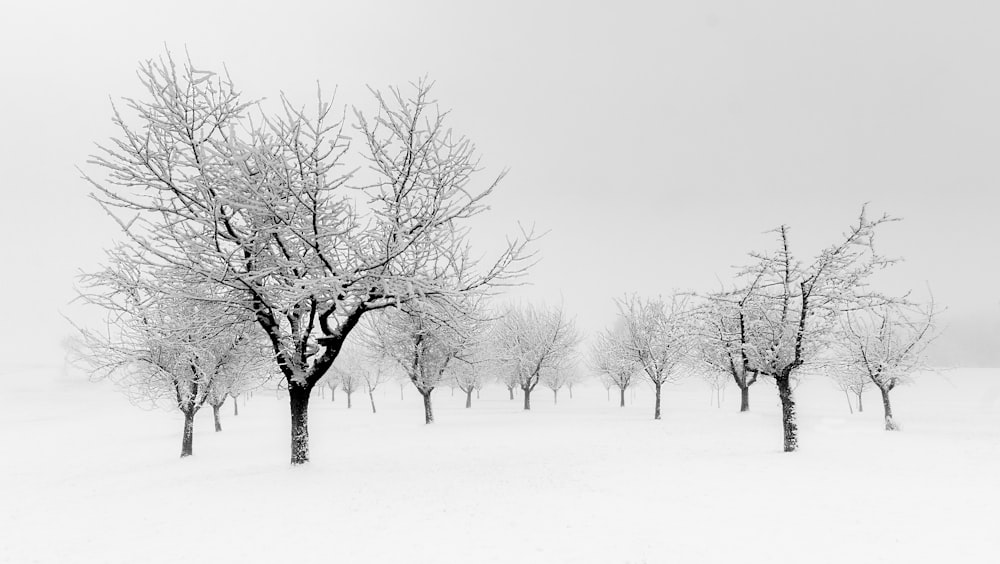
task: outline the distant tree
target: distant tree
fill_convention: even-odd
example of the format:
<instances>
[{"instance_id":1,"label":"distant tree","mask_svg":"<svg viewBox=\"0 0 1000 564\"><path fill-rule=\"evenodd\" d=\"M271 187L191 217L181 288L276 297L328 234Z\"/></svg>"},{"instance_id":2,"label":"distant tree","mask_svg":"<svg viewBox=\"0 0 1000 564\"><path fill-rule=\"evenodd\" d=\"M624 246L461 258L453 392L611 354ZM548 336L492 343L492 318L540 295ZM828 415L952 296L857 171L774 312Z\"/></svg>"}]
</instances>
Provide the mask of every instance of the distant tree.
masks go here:
<instances>
[{"instance_id":1,"label":"distant tree","mask_svg":"<svg viewBox=\"0 0 1000 564\"><path fill-rule=\"evenodd\" d=\"M641 368L632 357L625 351L624 336L620 329L605 332L597 336L591 352L591 361L593 366L602 376L602 381L609 391L611 386L617 387L620 393L620 407L625 407L625 393L634 382L634 378Z\"/></svg>"},{"instance_id":2,"label":"distant tree","mask_svg":"<svg viewBox=\"0 0 1000 564\"><path fill-rule=\"evenodd\" d=\"M319 93L315 112L309 112L281 96L277 113L264 113L263 106L242 100L229 77L193 67L189 60L178 66L168 52L167 57L142 63L138 73L145 97L125 100L128 115L113 108L117 135L89 161L104 177L87 176L97 200L118 222L140 257L151 267L174 265L201 284L212 285L215 296L251 313L271 344L273 359L286 382L291 418L291 463L308 462L308 404L311 391L332 366L349 334L366 313L400 305L418 297L448 300L522 275L529 236L513 241L491 262L478 271L469 247L469 219L486 209L486 200L505 175L501 174L477 188L473 182L480 168L474 144L452 132L430 94L431 84L421 80L408 93L392 88L388 95L372 90L379 110L373 115L355 114L368 177L354 181L345 166L351 158L345 123Z\"/></svg>"},{"instance_id":3,"label":"distant tree","mask_svg":"<svg viewBox=\"0 0 1000 564\"><path fill-rule=\"evenodd\" d=\"M749 395L750 387L757 382L759 374L753 370L750 356L752 348L755 344L753 331L765 309L758 291L766 270L762 269L754 273L745 287L728 292L719 292L707 295L703 303L697 310L699 333L696 350L696 358L701 361L701 368L731 376L741 393L740 412L747 412L750 408ZM713 375L703 374L714 384L717 380Z\"/></svg>"},{"instance_id":4,"label":"distant tree","mask_svg":"<svg viewBox=\"0 0 1000 564\"><path fill-rule=\"evenodd\" d=\"M569 381L576 367L567 364L555 368L544 371L541 376L541 382L553 392L554 405L558 403L558 393Z\"/></svg>"},{"instance_id":5,"label":"distant tree","mask_svg":"<svg viewBox=\"0 0 1000 564\"><path fill-rule=\"evenodd\" d=\"M244 322L232 327L230 349L225 352L227 358L222 359L219 368L209 384L206 402L213 408L213 416L216 432L222 432L221 416L220 411L227 398L232 396L235 407L239 395L261 386L266 379L267 366L270 360L267 356L265 346L259 338L261 334L250 323ZM238 415L238 408L235 408L234 415Z\"/></svg>"},{"instance_id":6,"label":"distant tree","mask_svg":"<svg viewBox=\"0 0 1000 564\"><path fill-rule=\"evenodd\" d=\"M469 345L468 319L469 309L456 309L447 304L430 300L412 300L403 305L381 312L378 317L372 317L366 326L366 346L375 353L397 364L406 374L423 398L425 423L434 423L431 395L434 389L446 381L445 371Z\"/></svg>"},{"instance_id":7,"label":"distant tree","mask_svg":"<svg viewBox=\"0 0 1000 564\"><path fill-rule=\"evenodd\" d=\"M340 387L346 395L348 409L352 408L352 397L354 393L364 385L364 376L362 373L362 369L354 359L350 362L346 362L340 365L335 364L333 369L337 374Z\"/></svg>"},{"instance_id":8,"label":"distant tree","mask_svg":"<svg viewBox=\"0 0 1000 564\"><path fill-rule=\"evenodd\" d=\"M522 391L524 398L524 410L530 410L531 393L541 380L543 373L560 369L569 361L580 338L573 321L567 317L562 308L526 305L510 308L502 317L497 326L495 337L500 360L514 376L516 384Z\"/></svg>"},{"instance_id":9,"label":"distant tree","mask_svg":"<svg viewBox=\"0 0 1000 564\"><path fill-rule=\"evenodd\" d=\"M686 298L674 295L668 303L661 299L642 299L634 295L617 301L622 326L618 345L610 349L625 355L630 362L639 368L640 372L652 386L655 392L654 420L661 420L661 391L664 383L677 381L685 375L680 369L693 343L692 335L693 331Z\"/></svg>"},{"instance_id":10,"label":"distant tree","mask_svg":"<svg viewBox=\"0 0 1000 564\"><path fill-rule=\"evenodd\" d=\"M856 398L858 408L858 412L863 412L863 393L872 383L866 375L858 371L839 366L825 368L824 371L827 377L832 381L836 388L844 393L850 411L853 415L854 409L851 398L852 393Z\"/></svg>"},{"instance_id":11,"label":"distant tree","mask_svg":"<svg viewBox=\"0 0 1000 564\"><path fill-rule=\"evenodd\" d=\"M899 385L911 382L914 372L926 368L924 352L935 337L935 312L933 300L928 307L909 305L899 299L870 308L846 312L841 319L840 347L844 354L847 371L858 379L866 378L879 388L883 401L885 428L889 432L899 428L894 419L890 399L890 392Z\"/></svg>"}]
</instances>

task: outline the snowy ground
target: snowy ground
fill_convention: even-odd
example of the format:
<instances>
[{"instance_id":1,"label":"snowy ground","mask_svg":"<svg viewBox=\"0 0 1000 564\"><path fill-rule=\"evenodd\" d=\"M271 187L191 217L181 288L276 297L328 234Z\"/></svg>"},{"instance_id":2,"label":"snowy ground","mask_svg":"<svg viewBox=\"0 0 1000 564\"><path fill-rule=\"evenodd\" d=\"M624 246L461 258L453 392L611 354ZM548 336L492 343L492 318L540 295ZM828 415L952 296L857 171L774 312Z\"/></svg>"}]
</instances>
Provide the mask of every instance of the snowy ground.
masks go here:
<instances>
[{"instance_id":1,"label":"snowy ground","mask_svg":"<svg viewBox=\"0 0 1000 564\"><path fill-rule=\"evenodd\" d=\"M607 401L602 387L579 388L571 401L564 390L556 407L546 389L535 393L533 412L526 413L499 388L488 388L470 411L446 389L435 392L438 422L425 427L416 392L389 386L375 395L380 411L374 416L360 394L349 411L342 397L312 400L312 462L305 468L288 467L287 403L260 392L234 418L227 403L222 434L212 432L210 408L199 415L194 458L179 460L180 415L134 408L107 386L91 384L54 369L0 374L0 562L88 563L259 562L539 562L649 563L670 562L995 562L1000 546L996 515L1000 502L1000 370L964 370L926 378L893 394L901 433L882 432L879 396L871 392L865 413L849 415L844 398L825 380L806 381L798 390L801 416L801 451L782 454L776 393L766 384L752 390L752 414L736 414L738 394L730 387L722 410L709 405L709 390L695 381L667 389L664 421L652 422L651 394L643 389L624 410Z\"/></svg>"}]
</instances>

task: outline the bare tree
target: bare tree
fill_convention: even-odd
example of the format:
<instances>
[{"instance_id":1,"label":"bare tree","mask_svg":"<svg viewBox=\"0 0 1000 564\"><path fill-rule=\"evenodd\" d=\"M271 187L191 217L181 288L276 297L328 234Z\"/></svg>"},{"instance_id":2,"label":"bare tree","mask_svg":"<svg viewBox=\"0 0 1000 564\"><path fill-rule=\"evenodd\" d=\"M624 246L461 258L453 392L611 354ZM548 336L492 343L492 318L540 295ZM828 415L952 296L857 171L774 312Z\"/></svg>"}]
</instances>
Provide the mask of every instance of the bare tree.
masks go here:
<instances>
[{"instance_id":1,"label":"bare tree","mask_svg":"<svg viewBox=\"0 0 1000 564\"><path fill-rule=\"evenodd\" d=\"M541 376L541 382L553 392L554 405L558 403L558 393L568 382L575 371L575 367L568 364L544 371Z\"/></svg>"},{"instance_id":2,"label":"bare tree","mask_svg":"<svg viewBox=\"0 0 1000 564\"><path fill-rule=\"evenodd\" d=\"M526 305L510 308L502 317L496 328L495 341L501 363L507 366L514 376L516 384L523 392L525 410L530 410L530 395L540 381L543 373L560 369L569 361L580 338L573 321L567 317L562 308Z\"/></svg>"},{"instance_id":3,"label":"bare tree","mask_svg":"<svg viewBox=\"0 0 1000 564\"><path fill-rule=\"evenodd\" d=\"M636 373L642 369L625 349L624 337L621 330L616 331L607 331L597 336L591 352L591 361L593 366L602 376L602 381L609 392L611 386L618 387L620 394L620 407L625 407L625 392L633 384Z\"/></svg>"},{"instance_id":4,"label":"bare tree","mask_svg":"<svg viewBox=\"0 0 1000 564\"><path fill-rule=\"evenodd\" d=\"M92 379L107 379L113 382L136 404L155 404L165 400L184 414L181 457L193 455L194 417L216 389L221 390L215 381L226 379L254 360L248 353L249 331L247 325L250 321L242 312L213 301L209 295L199 294L199 288L190 285L188 295L182 298L163 293L159 284L167 278L181 276L175 270L142 268L140 261L125 248L109 252L109 263L102 270L83 276L84 289L79 296L87 303L101 307L106 313L106 327L102 332L80 327L76 361L88 371Z\"/></svg>"},{"instance_id":5,"label":"bare tree","mask_svg":"<svg viewBox=\"0 0 1000 564\"><path fill-rule=\"evenodd\" d=\"M778 227L779 247L774 254L752 253L755 262L740 273L747 279L756 281L751 287L752 301L759 310L747 332L747 341L743 348L747 355L747 372L774 378L782 407L784 451L796 451L798 442L793 385L800 369L820 352L830 348L836 321L843 312L864 308L884 300L866 288L867 281L875 271L893 262L875 253L873 241L876 230L883 224L892 220L887 215L872 221L863 208L858 220L843 236L839 242L824 249L809 263L800 262L790 248L788 226Z\"/></svg>"},{"instance_id":6,"label":"bare tree","mask_svg":"<svg viewBox=\"0 0 1000 564\"><path fill-rule=\"evenodd\" d=\"M668 304L661 299L644 300L634 295L617 301L620 318L623 323L619 343L613 350L625 355L638 368L655 390L654 420L661 420L661 391L664 383L677 381L684 375L679 369L692 344L692 331L686 298L674 295Z\"/></svg>"},{"instance_id":7,"label":"bare tree","mask_svg":"<svg viewBox=\"0 0 1000 564\"><path fill-rule=\"evenodd\" d=\"M130 117L113 108L118 134L89 161L104 177L84 176L93 186L95 199L113 216L149 265L176 265L200 282L215 287L216 298L250 311L266 335L288 390L291 419L291 463L300 465L309 459L307 414L310 392L335 361L347 336L367 312L400 305L417 296L446 300L490 285L507 283L523 272L527 237L511 241L495 260L479 270L468 246L468 220L481 212L503 173L478 188L473 186L479 161L471 141L452 133L430 96L430 83L417 82L408 94L393 88L388 96L373 90L379 109L373 117L356 112L357 124L370 166L359 190L348 189L352 173L343 169L350 147L343 122L318 92L316 110L310 114L282 96L277 114L264 113L260 106L242 101L229 77L196 68L188 61L178 66L168 52L165 58L143 62L138 72L146 98L125 100Z\"/></svg>"},{"instance_id":8,"label":"bare tree","mask_svg":"<svg viewBox=\"0 0 1000 564\"><path fill-rule=\"evenodd\" d=\"M740 412L747 412L750 408L749 396L750 388L757 381L759 374L752 369L749 355L754 344L752 331L764 310L758 290L766 270L762 269L754 273L745 287L726 292L711 293L697 311L698 326L697 357L706 369L731 376L741 393ZM706 374L705 378L716 380L713 376Z\"/></svg>"},{"instance_id":9,"label":"bare tree","mask_svg":"<svg viewBox=\"0 0 1000 564\"><path fill-rule=\"evenodd\" d=\"M431 395L434 389L445 381L447 369L469 345L469 334L466 330L468 310L453 310L449 305L431 300L412 300L397 308L384 310L366 325L365 338L366 345L370 350L395 363L404 371L423 398L425 423L434 423Z\"/></svg>"},{"instance_id":10,"label":"bare tree","mask_svg":"<svg viewBox=\"0 0 1000 564\"><path fill-rule=\"evenodd\" d=\"M926 308L906 304L903 300L895 300L864 310L846 312L841 319L840 346L844 354L846 369L855 379L868 380L880 389L883 402L885 429L890 431L899 429L894 419L890 399L890 392L898 385L910 382L915 371L926 368L924 361L924 351L935 337L935 312L933 300Z\"/></svg>"}]
</instances>

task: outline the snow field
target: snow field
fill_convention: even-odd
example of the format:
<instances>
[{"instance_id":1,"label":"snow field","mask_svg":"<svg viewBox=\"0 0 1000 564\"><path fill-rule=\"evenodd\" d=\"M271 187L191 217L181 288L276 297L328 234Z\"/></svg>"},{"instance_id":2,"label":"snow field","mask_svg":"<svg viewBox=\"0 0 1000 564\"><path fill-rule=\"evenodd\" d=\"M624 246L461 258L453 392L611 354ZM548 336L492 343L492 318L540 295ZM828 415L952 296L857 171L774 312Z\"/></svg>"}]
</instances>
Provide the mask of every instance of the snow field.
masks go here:
<instances>
[{"instance_id":1,"label":"snow field","mask_svg":"<svg viewBox=\"0 0 1000 564\"><path fill-rule=\"evenodd\" d=\"M867 394L865 413L849 415L844 397L825 379L806 380L797 390L801 431L799 453L782 454L779 407L774 387L759 382L751 390L751 414L737 414L739 391L730 386L721 410L709 404L709 388L694 380L664 389L664 421L652 422L652 392L642 388L624 409L595 384L560 393L558 406L548 390L536 389L529 414L499 386L488 387L467 411L463 393L435 390L436 424L424 426L418 393L391 384L376 392L377 414L371 414L366 395L356 394L351 411L339 391L336 402L314 396L310 409L311 463L299 469L288 466L288 401L260 391L233 418L231 403L223 407L223 433L213 433L210 407L198 414L193 458L179 459L181 414L135 409L106 385L92 384L54 370L26 370L0 377L0 563L122 562L577 562L993 562L999 548L995 512L1000 503L1000 370L964 370L924 377L915 385L892 392L901 433L882 432L878 393Z\"/></svg>"}]
</instances>

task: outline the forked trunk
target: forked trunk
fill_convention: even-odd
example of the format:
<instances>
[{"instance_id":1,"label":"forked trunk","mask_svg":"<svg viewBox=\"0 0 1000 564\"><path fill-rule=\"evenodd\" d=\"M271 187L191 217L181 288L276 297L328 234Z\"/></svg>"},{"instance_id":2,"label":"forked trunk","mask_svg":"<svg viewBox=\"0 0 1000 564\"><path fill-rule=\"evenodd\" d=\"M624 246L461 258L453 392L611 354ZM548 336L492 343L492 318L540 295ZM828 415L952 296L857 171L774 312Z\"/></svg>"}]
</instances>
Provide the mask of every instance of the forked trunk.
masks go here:
<instances>
[{"instance_id":1,"label":"forked trunk","mask_svg":"<svg viewBox=\"0 0 1000 564\"><path fill-rule=\"evenodd\" d=\"M794 400L790 383L790 375L780 375L774 379L777 385L782 407L782 421L784 440L784 452L794 452L797 448L797 429Z\"/></svg>"},{"instance_id":2,"label":"forked trunk","mask_svg":"<svg viewBox=\"0 0 1000 564\"><path fill-rule=\"evenodd\" d=\"M425 424L430 424L434 422L431 400L431 393L433 389L425 390L420 390L423 399L425 418Z\"/></svg>"},{"instance_id":3,"label":"forked trunk","mask_svg":"<svg viewBox=\"0 0 1000 564\"><path fill-rule=\"evenodd\" d=\"M222 404L212 405L215 428L215 432L220 432L223 430L222 428L220 416L220 411Z\"/></svg>"},{"instance_id":4,"label":"forked trunk","mask_svg":"<svg viewBox=\"0 0 1000 564\"><path fill-rule=\"evenodd\" d=\"M467 408L471 408L472 404L472 394L473 390L471 389L466 392L466 403L465 407Z\"/></svg>"},{"instance_id":5,"label":"forked trunk","mask_svg":"<svg viewBox=\"0 0 1000 564\"><path fill-rule=\"evenodd\" d=\"M658 382L654 382L655 390L655 399L654 420L661 420L661 395L662 383Z\"/></svg>"},{"instance_id":6,"label":"forked trunk","mask_svg":"<svg viewBox=\"0 0 1000 564\"><path fill-rule=\"evenodd\" d=\"M187 410L183 410L184 418L184 423L182 439L182 445L181 458L193 455L193 435L194 419L196 411L194 408Z\"/></svg>"},{"instance_id":7,"label":"forked trunk","mask_svg":"<svg viewBox=\"0 0 1000 564\"><path fill-rule=\"evenodd\" d=\"M291 421L291 464L295 465L307 463L309 458L308 413L308 406L310 395L311 387L289 382L289 394Z\"/></svg>"},{"instance_id":8,"label":"forked trunk","mask_svg":"<svg viewBox=\"0 0 1000 564\"><path fill-rule=\"evenodd\" d=\"M897 431L899 429L893 418L889 394L892 389L880 388L883 402L885 423L885 431Z\"/></svg>"}]
</instances>

